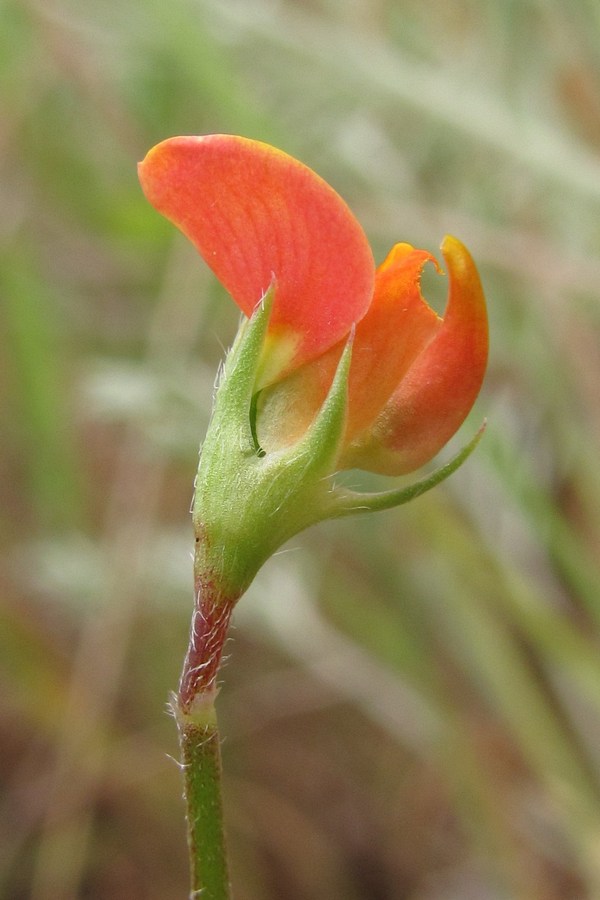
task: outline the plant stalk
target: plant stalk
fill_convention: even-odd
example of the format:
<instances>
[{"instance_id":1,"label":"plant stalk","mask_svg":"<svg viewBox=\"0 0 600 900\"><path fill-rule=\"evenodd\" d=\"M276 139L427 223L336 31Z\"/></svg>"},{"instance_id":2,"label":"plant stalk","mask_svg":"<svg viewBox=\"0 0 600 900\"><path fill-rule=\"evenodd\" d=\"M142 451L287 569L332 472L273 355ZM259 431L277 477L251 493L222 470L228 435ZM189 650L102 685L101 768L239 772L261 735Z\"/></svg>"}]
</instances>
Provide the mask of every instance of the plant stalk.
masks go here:
<instances>
[{"instance_id":1,"label":"plant stalk","mask_svg":"<svg viewBox=\"0 0 600 900\"><path fill-rule=\"evenodd\" d=\"M206 722L202 724L183 717L179 722L179 732L184 781L184 794L187 806L188 844L190 861L191 897L206 900L230 900L230 889L227 856L224 831L221 789L221 762L220 739L214 704L206 709Z\"/></svg>"},{"instance_id":2,"label":"plant stalk","mask_svg":"<svg viewBox=\"0 0 600 900\"><path fill-rule=\"evenodd\" d=\"M180 682L178 695L174 702L176 720L178 725L187 817L191 883L190 898L205 900L230 900L230 889L221 790L221 777L222 771L219 733L215 705L217 692L216 679L233 604L231 600L223 598L215 588L214 582L196 571L196 600L190 635L190 641Z\"/></svg>"}]
</instances>

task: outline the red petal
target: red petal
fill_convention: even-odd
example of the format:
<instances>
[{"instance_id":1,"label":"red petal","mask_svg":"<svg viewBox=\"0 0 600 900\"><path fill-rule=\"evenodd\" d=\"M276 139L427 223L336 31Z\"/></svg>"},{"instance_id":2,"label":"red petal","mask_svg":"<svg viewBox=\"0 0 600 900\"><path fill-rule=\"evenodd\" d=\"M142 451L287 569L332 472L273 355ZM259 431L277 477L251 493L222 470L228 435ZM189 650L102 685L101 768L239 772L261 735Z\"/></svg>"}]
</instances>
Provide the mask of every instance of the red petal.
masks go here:
<instances>
[{"instance_id":1,"label":"red petal","mask_svg":"<svg viewBox=\"0 0 600 900\"><path fill-rule=\"evenodd\" d=\"M422 298L419 283L421 272L427 261L437 262L427 251L416 249L404 242L393 246L385 261L377 268L373 300L366 314L357 327L353 345L349 382L349 410L346 438L348 444L377 418L414 360L436 333L442 321ZM270 451L293 443L303 434L326 397L344 346L342 341L318 358L303 366L262 393L258 424L261 446Z\"/></svg>"},{"instance_id":2,"label":"red petal","mask_svg":"<svg viewBox=\"0 0 600 900\"><path fill-rule=\"evenodd\" d=\"M371 430L371 438L355 448L350 464L381 473L397 475L413 471L433 457L458 429L476 399L485 373L488 351L488 333L485 300L477 271L468 251L457 239L447 236L441 246L449 269L450 287L449 298L442 325L434 338L416 359Z\"/></svg>"},{"instance_id":3,"label":"red petal","mask_svg":"<svg viewBox=\"0 0 600 900\"><path fill-rule=\"evenodd\" d=\"M421 295L419 283L422 270L427 261L437 262L427 251L416 249L404 242L393 247L386 259L377 269L373 301L367 313L357 327L354 343L349 383L350 406L347 438L350 442L360 431L372 423L390 398L413 361L435 334L441 321L434 311L426 304Z\"/></svg>"},{"instance_id":4,"label":"red petal","mask_svg":"<svg viewBox=\"0 0 600 900\"><path fill-rule=\"evenodd\" d=\"M244 313L249 316L275 278L277 293L270 330L270 348L277 361L268 363L272 381L273 369L289 371L325 351L347 334L352 324L363 316L371 299L374 275L373 256L361 227L340 196L313 171L286 154L263 143L231 135L210 135L202 137L175 137L155 146L139 166L140 181L147 197L156 209L177 225L192 242Z\"/></svg>"}]
</instances>

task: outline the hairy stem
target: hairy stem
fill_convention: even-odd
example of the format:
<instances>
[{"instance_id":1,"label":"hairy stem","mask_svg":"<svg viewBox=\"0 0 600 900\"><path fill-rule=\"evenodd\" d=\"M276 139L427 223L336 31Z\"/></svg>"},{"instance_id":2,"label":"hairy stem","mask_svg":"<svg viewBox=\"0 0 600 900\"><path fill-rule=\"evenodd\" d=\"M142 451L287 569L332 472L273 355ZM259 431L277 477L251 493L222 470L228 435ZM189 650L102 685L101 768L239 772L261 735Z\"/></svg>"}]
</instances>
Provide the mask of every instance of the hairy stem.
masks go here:
<instances>
[{"instance_id":1,"label":"hairy stem","mask_svg":"<svg viewBox=\"0 0 600 900\"><path fill-rule=\"evenodd\" d=\"M220 740L214 702L217 694L216 679L234 601L224 597L216 588L215 581L196 569L195 605L190 634L190 639L175 705L175 712L179 733L187 815L191 881L191 898L200 897L204 900L228 900L230 893L221 793L221 765Z\"/></svg>"},{"instance_id":2,"label":"hairy stem","mask_svg":"<svg viewBox=\"0 0 600 900\"><path fill-rule=\"evenodd\" d=\"M195 592L195 603L190 633L190 638L179 686L179 705L185 714L192 713L195 706L206 706L206 697L214 698L216 691L216 679L231 614L235 601L225 597L218 591L213 580L202 573L196 575Z\"/></svg>"}]
</instances>

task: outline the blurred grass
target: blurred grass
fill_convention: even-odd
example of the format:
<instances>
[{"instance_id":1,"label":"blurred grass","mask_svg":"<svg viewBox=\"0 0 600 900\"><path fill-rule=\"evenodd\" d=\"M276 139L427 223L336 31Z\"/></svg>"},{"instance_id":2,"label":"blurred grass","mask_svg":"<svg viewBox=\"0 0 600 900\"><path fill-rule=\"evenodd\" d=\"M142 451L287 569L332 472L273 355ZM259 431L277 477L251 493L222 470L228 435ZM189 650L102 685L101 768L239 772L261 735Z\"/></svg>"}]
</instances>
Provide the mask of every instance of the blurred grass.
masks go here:
<instances>
[{"instance_id":1,"label":"blurred grass","mask_svg":"<svg viewBox=\"0 0 600 900\"><path fill-rule=\"evenodd\" d=\"M493 353L486 385L464 437L487 415L489 429L477 453L450 482L398 512L322 526L302 536L268 565L239 608L221 696L230 840L237 900L260 898L575 900L600 897L600 480L597 461L600 442L600 13L596 0L417 2L314 0L177 0L139 3L5 0L0 7L0 178L1 504L0 895L12 898L174 898L187 896L186 858L174 728L163 712L186 646L191 597L189 504L198 443L206 426L217 366L236 329L237 314L189 247L146 205L137 185L135 164L154 143L172 134L232 131L274 142L313 166L345 196L368 231L379 260L396 239L435 249L446 231L460 235L478 260L489 297ZM425 290L440 303L442 282L428 274Z\"/></svg>"}]
</instances>

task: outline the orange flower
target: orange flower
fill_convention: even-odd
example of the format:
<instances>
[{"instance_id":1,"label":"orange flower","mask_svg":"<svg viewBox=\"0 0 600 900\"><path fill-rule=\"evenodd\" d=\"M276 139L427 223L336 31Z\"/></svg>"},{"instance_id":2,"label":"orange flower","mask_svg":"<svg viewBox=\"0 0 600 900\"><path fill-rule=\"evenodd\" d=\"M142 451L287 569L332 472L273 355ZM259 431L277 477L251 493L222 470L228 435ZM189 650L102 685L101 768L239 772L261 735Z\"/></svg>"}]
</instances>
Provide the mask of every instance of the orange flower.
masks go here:
<instances>
[{"instance_id":1,"label":"orange flower","mask_svg":"<svg viewBox=\"0 0 600 900\"><path fill-rule=\"evenodd\" d=\"M141 184L150 202L188 236L246 316L224 364L200 458L192 513L195 532L195 613L179 693L179 715L203 717L214 697L217 672L231 610L265 561L292 536L324 519L391 508L419 496L455 471L477 445L481 432L448 463L411 485L375 493L351 491L334 477L341 468L358 468L386 474L408 473L432 458L458 428L478 395L487 360L487 319L481 284L470 256L460 242L447 236L442 246L450 277L449 301L442 319L421 298L420 273L433 256L406 243L397 244L376 271L366 236L343 200L308 167L265 144L235 136L175 137L153 148L139 168Z\"/></svg>"},{"instance_id":2,"label":"orange flower","mask_svg":"<svg viewBox=\"0 0 600 900\"><path fill-rule=\"evenodd\" d=\"M335 468L355 468L395 475L412 471L431 459L456 431L474 403L485 372L488 345L485 301L475 266L466 248L456 238L446 237L442 247L450 278L449 301L442 319L422 299L419 284L424 264L435 259L427 252L400 242L376 270L364 231L339 195L310 169L284 153L265 144L237 136L211 135L203 137L179 137L164 141L151 150L139 168L141 184L150 202L187 235L243 312L249 317L273 284L274 302L255 380L254 431L262 453L270 454L295 445L314 421L330 389L346 342L353 332L352 358L347 383L347 406L343 438L339 443Z\"/></svg>"}]
</instances>

